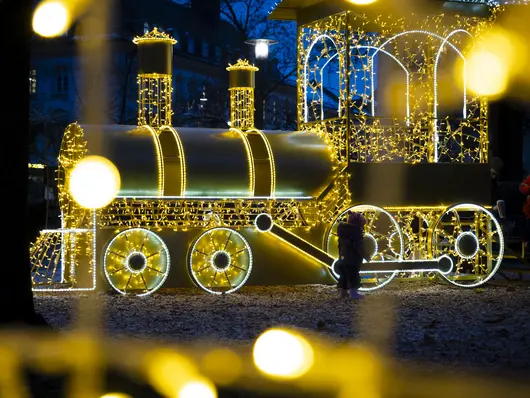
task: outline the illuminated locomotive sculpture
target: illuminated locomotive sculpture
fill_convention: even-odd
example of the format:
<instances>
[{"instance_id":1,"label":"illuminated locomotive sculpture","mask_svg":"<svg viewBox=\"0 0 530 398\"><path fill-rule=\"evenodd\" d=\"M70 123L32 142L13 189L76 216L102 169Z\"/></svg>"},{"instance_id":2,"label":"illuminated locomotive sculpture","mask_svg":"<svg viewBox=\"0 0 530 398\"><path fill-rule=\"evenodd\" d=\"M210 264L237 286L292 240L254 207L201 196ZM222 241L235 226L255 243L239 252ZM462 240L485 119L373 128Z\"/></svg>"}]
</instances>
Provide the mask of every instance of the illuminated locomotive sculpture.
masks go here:
<instances>
[{"instance_id":1,"label":"illuminated locomotive sculpture","mask_svg":"<svg viewBox=\"0 0 530 398\"><path fill-rule=\"evenodd\" d=\"M32 251L34 289L39 290L93 290L107 284L120 293L146 295L162 287L185 287L194 284L211 293L231 293L246 284L332 284L336 276L333 267L337 253L336 228L350 210L362 212L367 219L365 244L372 254L362 271L363 290L380 288L399 275L438 275L459 286L477 286L486 282L497 270L503 257L503 235L499 224L489 210L489 186L487 100L467 93L465 51L472 36L479 36L491 23L493 17L427 15L416 18L398 18L378 12L376 8L359 9L345 2L317 1L296 2L295 8L286 0L273 12L272 17L299 19L298 132L260 131L254 128L254 80L257 69L243 60L229 67L231 128L227 130L171 127L171 82L173 38L155 30L137 39L139 63L139 105L138 126L87 126L72 124L66 129L59 158L59 184L63 229L42 232ZM67 190L69 173L86 155L100 155L112 161L121 172L121 192L108 207L93 212L77 206ZM440 88L454 82L437 74L441 62L452 62L460 60L463 81L450 88L450 99L459 101L458 115L444 114L447 91ZM384 103L386 86L402 94Z\"/></svg>"}]
</instances>

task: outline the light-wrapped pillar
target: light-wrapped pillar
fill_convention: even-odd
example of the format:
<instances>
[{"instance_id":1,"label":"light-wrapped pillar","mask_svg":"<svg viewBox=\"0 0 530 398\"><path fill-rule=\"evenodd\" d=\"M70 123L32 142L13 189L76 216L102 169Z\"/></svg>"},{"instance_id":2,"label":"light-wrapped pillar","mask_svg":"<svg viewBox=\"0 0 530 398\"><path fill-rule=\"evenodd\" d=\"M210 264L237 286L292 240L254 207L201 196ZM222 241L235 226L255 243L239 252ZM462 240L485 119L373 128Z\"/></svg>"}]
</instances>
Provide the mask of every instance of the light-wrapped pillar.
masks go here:
<instances>
[{"instance_id":1,"label":"light-wrapped pillar","mask_svg":"<svg viewBox=\"0 0 530 398\"><path fill-rule=\"evenodd\" d=\"M251 129L255 127L254 122L255 100L255 72L260 69L250 64L245 60L239 60L235 65L230 65L227 69L230 74L230 112L231 126L240 129Z\"/></svg>"}]
</instances>

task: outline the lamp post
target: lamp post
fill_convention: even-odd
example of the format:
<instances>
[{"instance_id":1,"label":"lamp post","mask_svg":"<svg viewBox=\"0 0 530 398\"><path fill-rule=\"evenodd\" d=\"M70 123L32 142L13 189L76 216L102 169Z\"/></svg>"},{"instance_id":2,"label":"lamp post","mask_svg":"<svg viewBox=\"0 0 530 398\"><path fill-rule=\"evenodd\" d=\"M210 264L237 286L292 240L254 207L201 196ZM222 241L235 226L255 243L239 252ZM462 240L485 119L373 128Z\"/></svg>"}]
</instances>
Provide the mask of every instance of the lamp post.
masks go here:
<instances>
[{"instance_id":1,"label":"lamp post","mask_svg":"<svg viewBox=\"0 0 530 398\"><path fill-rule=\"evenodd\" d=\"M255 127L261 130L264 128L264 100L268 77L268 70L267 65L269 54L269 47L279 42L275 40L265 39L253 39L245 42L247 44L254 46L254 55L257 66L261 69L262 73L258 75L257 82L256 80L257 85L255 102L256 106L255 119Z\"/></svg>"}]
</instances>

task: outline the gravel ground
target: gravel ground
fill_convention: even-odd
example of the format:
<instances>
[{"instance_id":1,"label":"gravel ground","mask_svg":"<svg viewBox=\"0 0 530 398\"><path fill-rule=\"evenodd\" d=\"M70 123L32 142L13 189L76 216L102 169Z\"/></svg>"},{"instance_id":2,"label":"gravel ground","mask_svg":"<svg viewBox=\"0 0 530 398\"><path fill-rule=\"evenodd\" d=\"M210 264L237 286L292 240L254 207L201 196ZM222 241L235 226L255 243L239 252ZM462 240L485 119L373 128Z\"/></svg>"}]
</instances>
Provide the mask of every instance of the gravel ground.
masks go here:
<instances>
[{"instance_id":1,"label":"gravel ground","mask_svg":"<svg viewBox=\"0 0 530 398\"><path fill-rule=\"evenodd\" d=\"M102 296L105 307L106 329L113 336L148 337L157 341L179 342L205 338L214 343L251 345L256 337L267 328L280 325L287 325L314 331L338 342L365 336L362 331L384 330L384 323L393 322L391 349L394 356L404 362L451 365L450 369L465 369L505 377L526 378L530 373L530 282L497 282L480 289L464 289L428 282L394 282L386 288L368 295L363 302L339 299L333 286L312 286L247 287L235 294L224 296L213 296L194 290L165 291L141 298L107 295ZM59 329L69 329L79 296L59 295L41 295L36 298L37 308L52 326ZM371 308L372 317L361 317L364 308Z\"/></svg>"}]
</instances>

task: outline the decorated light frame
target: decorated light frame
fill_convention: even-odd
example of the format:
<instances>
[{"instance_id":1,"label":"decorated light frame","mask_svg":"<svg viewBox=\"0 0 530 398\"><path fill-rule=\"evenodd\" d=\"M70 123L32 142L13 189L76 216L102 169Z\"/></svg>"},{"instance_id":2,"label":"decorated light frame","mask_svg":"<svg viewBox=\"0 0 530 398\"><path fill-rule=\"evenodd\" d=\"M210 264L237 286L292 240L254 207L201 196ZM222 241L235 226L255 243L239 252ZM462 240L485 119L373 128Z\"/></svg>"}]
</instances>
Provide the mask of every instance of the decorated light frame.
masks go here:
<instances>
[{"instance_id":1,"label":"decorated light frame","mask_svg":"<svg viewBox=\"0 0 530 398\"><path fill-rule=\"evenodd\" d=\"M333 184L320 196L277 196L274 154L266 135L254 127L254 66L243 60L227 68L231 75L230 96L231 133L241 138L247 155L249 174L248 196L186 196L187 177L185 152L177 132L170 124L171 102L163 100L170 92L170 83L162 97L139 81L139 125L149 131L155 143L158 169L158 196L119 196L109 206L97 211L82 209L73 201L67 188L70 171L89 151L81 126L74 123L67 128L61 148L58 173L59 199L62 212L62 229L55 231L43 231L31 251L34 290L39 291L60 291L95 290L100 266L111 287L122 294L128 294L133 277L145 287L132 289L139 296L151 294L162 286L169 272L170 255L160 233L200 231L187 252L190 276L199 287L211 294L234 293L248 281L254 262L252 250L242 231L250 229L269 235L309 256L322 265L335 277L336 242L334 236L337 224L345 220L348 211L359 211L367 217L366 236L374 245L372 259L361 272L364 290L380 289L398 276L439 276L458 286L475 287L488 281L498 269L503 258L504 240L501 227L491 212L482 204L467 203L430 206L382 206L354 203L349 186L352 176L346 168L351 163L378 163L398 160L407 163L488 163L487 100L477 96L467 97L464 78L462 116L456 128L449 128L452 119L438 115L438 63L445 49L450 48L462 59L469 36L479 36L491 24L492 19L456 17L456 26L445 25L443 16L431 16L410 27L410 21L379 15L374 22L382 28L379 35L367 34L364 29L366 20L348 11L299 27L299 64L298 111L300 129L320 135L329 146L334 170ZM377 52L399 63L405 75L404 117L387 119L375 117L374 89L368 85L351 84L352 80L374 81L373 61ZM129 272L123 280L112 275L122 269L111 263L124 258L126 269L129 256L112 253L113 244L131 232L161 247L161 265L152 284L142 274L147 267ZM165 170L159 135L168 132L174 136L180 159L180 196L164 196ZM324 102L308 105L308 95L324 95L324 85L310 85L311 76L323 78L324 69L337 62L339 75L337 117L330 118L325 115ZM419 57L432 67L419 65L410 48L405 45L406 62L391 52L387 45L417 35L439 44L434 50ZM466 128L475 133L471 146L462 146L456 155L448 154L447 143L452 140L461 144ZM268 155L267 162L255 162L249 135L259 138ZM115 235L104 248L102 256L97 252L96 229L113 230ZM174 43L172 38L155 30L134 42ZM317 67L312 67L310 55L320 40L334 42L335 54L324 46L316 56ZM296 234L301 230L309 231L324 229L321 242L310 241ZM228 235L224 248L201 249L205 240L214 244L216 237ZM257 167L271 174L267 186L257 184ZM79 280L80 258L88 259L84 280ZM360 60L361 69L357 71L347 54L354 53ZM147 107L150 97L157 98L156 112ZM159 81L172 77L148 75L141 78ZM142 243L139 252L147 266L151 253L144 254ZM216 282L217 275L224 275L228 283ZM416 81L409 65L416 65ZM422 110L421 101L433 105ZM355 104L353 97L359 95L362 101ZM229 244L242 248L229 251ZM416 95L415 87L420 87L422 94ZM241 253L246 254L241 261L236 258ZM434 26L437 32L426 30ZM203 268L212 274L203 274Z\"/></svg>"},{"instance_id":2,"label":"decorated light frame","mask_svg":"<svg viewBox=\"0 0 530 398\"><path fill-rule=\"evenodd\" d=\"M442 15L400 18L390 15L379 15L373 18L346 11L299 27L298 58L298 117L300 130L317 132L327 139L334 149L336 158L342 162L373 162L402 161L406 163L432 162L461 163L488 163L487 99L467 92L466 52L474 39L478 38L492 23L499 8L495 8L490 19L456 16L450 19ZM404 87L402 94L403 111L401 117L378 115L376 108L376 56L392 60L403 73ZM439 66L441 58L446 51L454 52L461 60L461 83L462 107L458 117L440 114L439 93ZM336 111L332 116L324 114L326 85L323 77L327 69L333 67L338 78L333 87L338 94ZM371 30L375 24L379 31L375 35Z\"/></svg>"}]
</instances>

